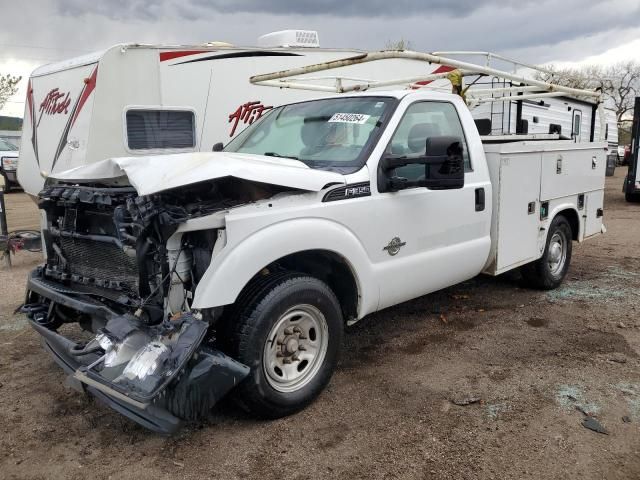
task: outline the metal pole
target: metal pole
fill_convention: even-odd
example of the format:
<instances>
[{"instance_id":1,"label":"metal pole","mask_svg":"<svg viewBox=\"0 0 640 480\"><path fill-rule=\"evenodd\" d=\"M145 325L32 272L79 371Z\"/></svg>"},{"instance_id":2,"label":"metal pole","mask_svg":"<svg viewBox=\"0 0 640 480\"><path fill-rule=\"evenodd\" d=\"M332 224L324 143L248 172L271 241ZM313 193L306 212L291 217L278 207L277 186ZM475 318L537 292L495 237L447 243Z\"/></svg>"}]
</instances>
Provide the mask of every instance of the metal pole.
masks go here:
<instances>
[{"instance_id":1,"label":"metal pole","mask_svg":"<svg viewBox=\"0 0 640 480\"><path fill-rule=\"evenodd\" d=\"M10 269L11 266L11 261L9 243L8 227L6 214L6 210L4 198L4 187L0 187L0 236L4 238L3 246L3 256L5 260L6 264Z\"/></svg>"}]
</instances>

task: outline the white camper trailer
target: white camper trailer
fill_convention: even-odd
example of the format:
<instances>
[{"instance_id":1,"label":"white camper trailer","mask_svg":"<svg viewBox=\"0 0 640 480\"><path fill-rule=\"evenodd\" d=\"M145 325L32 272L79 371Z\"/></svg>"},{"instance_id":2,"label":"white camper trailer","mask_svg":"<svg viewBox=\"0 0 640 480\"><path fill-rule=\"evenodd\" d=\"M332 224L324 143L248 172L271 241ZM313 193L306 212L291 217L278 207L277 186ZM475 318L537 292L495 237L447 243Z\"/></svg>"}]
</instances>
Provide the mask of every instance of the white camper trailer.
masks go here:
<instances>
[{"instance_id":1,"label":"white camper trailer","mask_svg":"<svg viewBox=\"0 0 640 480\"><path fill-rule=\"evenodd\" d=\"M508 102L497 102L478 106L473 112L474 118L480 121L480 126L485 122L486 134L501 135L516 134L559 134L561 137L579 142L588 142L600 138L601 125L596 103L567 97L558 97L537 100L512 100ZM617 152L618 142L618 131L615 112L605 108L605 131L603 137L607 142L611 151ZM591 137L593 127L593 140Z\"/></svg>"},{"instance_id":2,"label":"white camper trailer","mask_svg":"<svg viewBox=\"0 0 640 480\"><path fill-rule=\"evenodd\" d=\"M210 151L217 142L225 143L274 106L323 95L315 92L264 89L248 83L251 76L263 72L350 57L364 53L356 50L320 49L316 32L286 31L261 37L260 47L243 48L222 44L175 46L129 44L113 46L103 51L38 68L32 74L29 80L18 177L26 192L36 196L48 175L108 158L167 153ZM348 70L353 73L384 79L401 72L405 75L424 74L424 68L401 59L386 64Z\"/></svg>"}]
</instances>

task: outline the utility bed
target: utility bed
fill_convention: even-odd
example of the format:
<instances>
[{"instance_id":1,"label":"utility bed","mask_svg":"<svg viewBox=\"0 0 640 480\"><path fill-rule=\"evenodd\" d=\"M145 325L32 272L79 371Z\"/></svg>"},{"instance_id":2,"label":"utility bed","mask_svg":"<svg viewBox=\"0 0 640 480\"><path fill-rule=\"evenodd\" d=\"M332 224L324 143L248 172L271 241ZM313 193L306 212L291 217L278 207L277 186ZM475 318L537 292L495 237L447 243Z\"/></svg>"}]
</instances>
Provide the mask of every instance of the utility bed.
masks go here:
<instances>
[{"instance_id":1,"label":"utility bed","mask_svg":"<svg viewBox=\"0 0 640 480\"><path fill-rule=\"evenodd\" d=\"M491 235L494 240L489 260L483 272L496 275L539 258L545 246L547 222L554 217L554 213L570 204L578 206L579 214L576 218L578 228L576 240L581 241L602 231L603 227L602 221L606 159L606 143L579 144L572 141L560 140L556 141L527 141L483 145L493 188L493 210L491 228Z\"/></svg>"}]
</instances>

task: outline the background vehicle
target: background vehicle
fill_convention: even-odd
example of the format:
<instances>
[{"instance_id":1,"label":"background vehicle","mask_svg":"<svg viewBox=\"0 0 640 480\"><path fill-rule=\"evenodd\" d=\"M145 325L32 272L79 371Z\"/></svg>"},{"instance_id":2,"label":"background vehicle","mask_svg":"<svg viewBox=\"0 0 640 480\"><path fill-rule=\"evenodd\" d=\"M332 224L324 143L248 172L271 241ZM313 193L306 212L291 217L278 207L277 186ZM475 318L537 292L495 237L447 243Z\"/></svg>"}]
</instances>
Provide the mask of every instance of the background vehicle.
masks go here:
<instances>
[{"instance_id":1,"label":"background vehicle","mask_svg":"<svg viewBox=\"0 0 640 480\"><path fill-rule=\"evenodd\" d=\"M15 187L19 187L19 184L17 180L17 175L18 157L19 153L17 147L11 143L0 138L0 174L2 175L4 182L5 190L8 191Z\"/></svg>"},{"instance_id":2,"label":"background vehicle","mask_svg":"<svg viewBox=\"0 0 640 480\"><path fill-rule=\"evenodd\" d=\"M576 143L570 140L483 142L470 111L460 96L421 89L339 96L276 107L235 138L223 151L111 159L52 175L39 199L47 220L44 232L48 261L30 275L25 310L49 351L79 386L146 427L163 432L175 430L182 419L198 418L231 389L244 407L258 416L273 418L295 412L312 402L327 384L337 362L344 327L373 312L468 279L482 272L496 275L520 266L528 283L545 290L559 286L569 268L573 243L601 233L606 143ZM93 333L88 341L75 342L57 332L62 323L77 323Z\"/></svg>"},{"instance_id":3,"label":"background vehicle","mask_svg":"<svg viewBox=\"0 0 640 480\"><path fill-rule=\"evenodd\" d=\"M624 160L624 158L628 149L628 146L626 145L619 145L618 148L618 156L620 160L620 165L622 165Z\"/></svg>"},{"instance_id":4,"label":"background vehicle","mask_svg":"<svg viewBox=\"0 0 640 480\"><path fill-rule=\"evenodd\" d=\"M623 191L626 201L631 202L640 202L640 175L638 165L638 142L640 139L640 97L636 97L634 108L634 115L632 127L632 139L628 155L624 155L628 160L628 171L623 186Z\"/></svg>"}]
</instances>

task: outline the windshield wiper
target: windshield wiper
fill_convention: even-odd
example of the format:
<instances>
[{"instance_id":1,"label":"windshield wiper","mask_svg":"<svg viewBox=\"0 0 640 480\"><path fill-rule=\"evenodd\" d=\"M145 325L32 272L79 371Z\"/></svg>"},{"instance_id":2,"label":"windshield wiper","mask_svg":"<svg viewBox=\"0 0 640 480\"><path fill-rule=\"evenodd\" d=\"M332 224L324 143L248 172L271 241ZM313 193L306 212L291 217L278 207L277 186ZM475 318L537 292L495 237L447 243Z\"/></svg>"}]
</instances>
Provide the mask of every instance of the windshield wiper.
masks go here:
<instances>
[{"instance_id":1,"label":"windshield wiper","mask_svg":"<svg viewBox=\"0 0 640 480\"><path fill-rule=\"evenodd\" d=\"M281 155L275 152L265 152L264 155L267 156L282 158L286 158L290 159L299 160L299 158L294 156Z\"/></svg>"}]
</instances>

